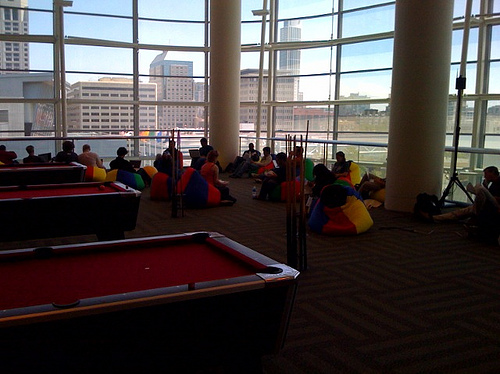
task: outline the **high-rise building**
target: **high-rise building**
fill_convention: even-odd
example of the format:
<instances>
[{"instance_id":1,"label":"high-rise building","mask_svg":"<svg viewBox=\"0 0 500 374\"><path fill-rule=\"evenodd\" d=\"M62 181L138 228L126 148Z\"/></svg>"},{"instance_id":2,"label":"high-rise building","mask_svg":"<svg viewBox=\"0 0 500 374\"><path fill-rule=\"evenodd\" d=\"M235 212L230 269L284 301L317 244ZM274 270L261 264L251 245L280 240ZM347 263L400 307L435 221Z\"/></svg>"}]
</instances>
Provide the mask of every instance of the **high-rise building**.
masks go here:
<instances>
[{"instance_id":1,"label":"high-rise building","mask_svg":"<svg viewBox=\"0 0 500 374\"><path fill-rule=\"evenodd\" d=\"M193 61L165 60L167 52L165 51L157 56L150 65L150 82L156 84L157 88L157 96L159 101L170 101L174 102L191 101L195 101L195 83L193 77ZM196 111L196 107L192 106L160 105L158 108L158 129L191 128L195 125Z\"/></svg>"},{"instance_id":2,"label":"high-rise building","mask_svg":"<svg viewBox=\"0 0 500 374\"><path fill-rule=\"evenodd\" d=\"M241 71L240 90L240 100L243 102L257 102L258 98L259 80L259 73L258 69L245 69ZM276 100L283 101L289 101L293 99L296 80L299 78L283 76L278 72L279 77L277 80L277 85L276 89L277 95ZM277 107L275 111L276 121L276 128L280 130L293 130L293 108L289 106ZM240 110L240 123L257 123L257 107L242 106ZM261 129L265 129L268 121L268 109L262 106ZM263 87L267 87L267 70L265 70L263 80ZM263 89L262 101L267 101L267 90Z\"/></svg>"},{"instance_id":3,"label":"high-rise building","mask_svg":"<svg viewBox=\"0 0 500 374\"><path fill-rule=\"evenodd\" d=\"M280 50L279 53L279 69L283 72L288 72L293 75L298 75L300 72L300 50ZM280 42L292 42L301 41L301 29L299 20L288 20L284 22L284 26L280 30Z\"/></svg>"},{"instance_id":4,"label":"high-rise building","mask_svg":"<svg viewBox=\"0 0 500 374\"><path fill-rule=\"evenodd\" d=\"M300 67L301 51L296 49L289 50L279 50L279 74L284 75L290 75L294 76L294 94L292 100L299 101L303 99L303 95L299 89L299 81ZM300 20L285 20L283 26L280 30L280 42L296 42L301 41L301 33Z\"/></svg>"},{"instance_id":5,"label":"high-rise building","mask_svg":"<svg viewBox=\"0 0 500 374\"><path fill-rule=\"evenodd\" d=\"M0 8L0 34L19 34L21 35L29 33L28 11L22 9L28 7L28 0L0 0L0 4L3 8ZM29 70L29 43L10 41L0 41L0 74L19 74L19 71Z\"/></svg>"},{"instance_id":6,"label":"high-rise building","mask_svg":"<svg viewBox=\"0 0 500 374\"><path fill-rule=\"evenodd\" d=\"M72 85L68 94L68 99L91 99L107 101L106 103L76 104L69 105L67 110L68 122L68 129L73 131L78 130L84 130L107 131L114 134L124 131L133 131L134 127L134 114L132 105L126 105L122 103L114 105L109 103L110 100L133 100L133 83L132 79L122 78L102 78L97 81L85 82L80 81ZM157 130L156 106L140 106L139 111L139 116L140 128L144 130ZM139 83L139 94L142 100L151 101L156 101L156 85L153 83Z\"/></svg>"}]
</instances>

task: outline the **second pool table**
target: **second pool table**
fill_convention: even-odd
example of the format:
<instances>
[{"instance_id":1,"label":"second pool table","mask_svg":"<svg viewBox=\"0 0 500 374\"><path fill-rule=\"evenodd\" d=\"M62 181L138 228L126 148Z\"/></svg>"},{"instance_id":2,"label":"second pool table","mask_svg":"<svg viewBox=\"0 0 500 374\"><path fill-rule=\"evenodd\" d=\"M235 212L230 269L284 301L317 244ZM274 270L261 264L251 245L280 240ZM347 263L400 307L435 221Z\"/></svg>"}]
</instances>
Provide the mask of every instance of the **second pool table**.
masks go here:
<instances>
[{"instance_id":1,"label":"second pool table","mask_svg":"<svg viewBox=\"0 0 500 374\"><path fill-rule=\"evenodd\" d=\"M136 224L141 194L142 193L119 182L108 183L89 182L48 185L20 186L0 187L0 222L2 222L0 233L0 241L23 240L66 236L96 234L99 240L114 240L124 238L124 231L134 230Z\"/></svg>"}]
</instances>

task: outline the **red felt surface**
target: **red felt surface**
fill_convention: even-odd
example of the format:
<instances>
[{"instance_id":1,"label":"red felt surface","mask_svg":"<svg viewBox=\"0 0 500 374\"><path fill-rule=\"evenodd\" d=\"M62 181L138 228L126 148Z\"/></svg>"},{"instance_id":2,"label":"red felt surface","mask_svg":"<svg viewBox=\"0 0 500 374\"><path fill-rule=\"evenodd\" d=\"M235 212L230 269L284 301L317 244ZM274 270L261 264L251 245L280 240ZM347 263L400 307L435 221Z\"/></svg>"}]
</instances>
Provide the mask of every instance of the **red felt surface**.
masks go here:
<instances>
[{"instance_id":1,"label":"red felt surface","mask_svg":"<svg viewBox=\"0 0 500 374\"><path fill-rule=\"evenodd\" d=\"M255 273L255 261L238 257L227 252L228 247L223 245L205 244L185 240L137 246L116 246L111 250L71 251L46 259L35 259L33 255L21 260L0 261L0 310L55 303L65 304L75 300L151 289L238 277Z\"/></svg>"},{"instance_id":2,"label":"red felt surface","mask_svg":"<svg viewBox=\"0 0 500 374\"><path fill-rule=\"evenodd\" d=\"M93 184L86 186L83 184L79 184L76 186L71 186L71 185L55 187L46 185L36 186L31 186L26 189L14 188L2 189L0 192L0 199L11 199L20 198L25 199L30 198L47 197L62 196L81 195L111 193L119 192L124 190L114 185ZM98 186L105 186L103 188Z\"/></svg>"}]
</instances>

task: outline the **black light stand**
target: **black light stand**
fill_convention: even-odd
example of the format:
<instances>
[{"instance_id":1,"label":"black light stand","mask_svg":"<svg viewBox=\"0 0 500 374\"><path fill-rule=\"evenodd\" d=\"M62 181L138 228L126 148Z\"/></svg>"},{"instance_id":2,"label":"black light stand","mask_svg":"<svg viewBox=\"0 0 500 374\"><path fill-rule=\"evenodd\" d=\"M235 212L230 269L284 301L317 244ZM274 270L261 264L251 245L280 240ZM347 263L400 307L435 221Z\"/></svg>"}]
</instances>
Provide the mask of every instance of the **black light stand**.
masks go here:
<instances>
[{"instance_id":1,"label":"black light stand","mask_svg":"<svg viewBox=\"0 0 500 374\"><path fill-rule=\"evenodd\" d=\"M445 200L453 186L455 184L462 190L470 201L473 202L472 198L466 189L460 181L458 177L457 168L457 162L460 131L460 119L462 107L462 102L463 92L466 87L466 76L467 55L469 36L472 4L472 0L467 0L466 5L464 20L462 51L460 65L460 73L456 80L457 97L456 116L453 157L451 167L451 174L449 184L445 189L439 202L439 206L443 207Z\"/></svg>"},{"instance_id":2,"label":"black light stand","mask_svg":"<svg viewBox=\"0 0 500 374\"><path fill-rule=\"evenodd\" d=\"M463 191L471 202L473 202L472 198L466 189L460 181L458 177L457 168L457 162L459 142L460 128L460 123L461 107L463 92L466 86L466 78L461 75L456 79L457 98L456 117L456 121L454 137L454 147L452 165L452 172L450 178L449 184L445 189L439 203L441 207L444 205L445 200L453 186L455 184Z\"/></svg>"}]
</instances>

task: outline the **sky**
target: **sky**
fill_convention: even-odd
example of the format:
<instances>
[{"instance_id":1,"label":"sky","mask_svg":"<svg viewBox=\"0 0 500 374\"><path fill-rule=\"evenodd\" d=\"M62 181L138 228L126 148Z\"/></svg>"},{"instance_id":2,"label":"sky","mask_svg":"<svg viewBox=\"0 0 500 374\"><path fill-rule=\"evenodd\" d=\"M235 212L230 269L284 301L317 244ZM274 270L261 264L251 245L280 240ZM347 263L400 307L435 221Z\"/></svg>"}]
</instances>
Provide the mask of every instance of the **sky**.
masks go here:
<instances>
[{"instance_id":1,"label":"sky","mask_svg":"<svg viewBox=\"0 0 500 374\"><path fill-rule=\"evenodd\" d=\"M199 21L204 21L204 0L141 0L139 6L139 16L152 19L139 22L139 42L147 44L160 44L199 47L204 44L203 23L163 23L152 20L160 18ZM132 51L112 48L66 45L66 70L93 71L115 74L132 74ZM130 19L91 16L76 14L66 14L64 34L72 37L93 38L129 42L133 40ZM390 68L392 64L392 39L348 45L343 48L342 70L349 71L377 68ZM368 19L366 11L347 13L344 22L344 37L391 31L394 27L394 4L370 11ZM389 98L391 78L390 72L346 74L341 81L341 96L356 93L373 98ZM337 6L337 0L281 0L279 18L328 13ZM73 12L90 12L128 16L132 14L132 0L73 0L73 6L65 10ZM262 9L263 0L242 0L242 44L260 44L260 18L252 15L252 9ZM323 48L301 50L301 74L328 73L331 69L330 55L335 55L335 49ZM337 37L331 16L302 21L302 40L326 40ZM333 83L326 78L303 77L300 82L300 88L304 93L304 100L328 100ZM31 68L52 70L53 66L51 44L30 43ZM52 34L52 18L50 13L30 12L30 33L44 35ZM167 59L194 61L194 75L204 76L204 55L200 52L181 52L169 51ZM150 62L162 51L141 50L139 54L140 74L148 74ZM242 53L241 68L257 68L259 64L259 52ZM382 0L343 0L346 9L388 2ZM453 32L452 61L459 61L461 52L461 32ZM470 39L471 43L468 52L468 60L474 60L477 49L477 33L472 29ZM53 0L29 0L30 8L51 9ZM500 31L498 26L494 34L493 58L500 59ZM98 80L98 75L77 75L67 74L67 80L71 83L81 80ZM465 0L456 0L454 17L463 16ZM468 87L475 87L475 70L472 65L467 71ZM500 82L493 81L489 92L500 92ZM454 91L455 74L452 69L450 76L450 93ZM500 63L494 63L493 76L500 74ZM478 13L479 0L474 0L472 14ZM500 8L498 0L495 8ZM148 81L146 76L141 80Z\"/></svg>"}]
</instances>

